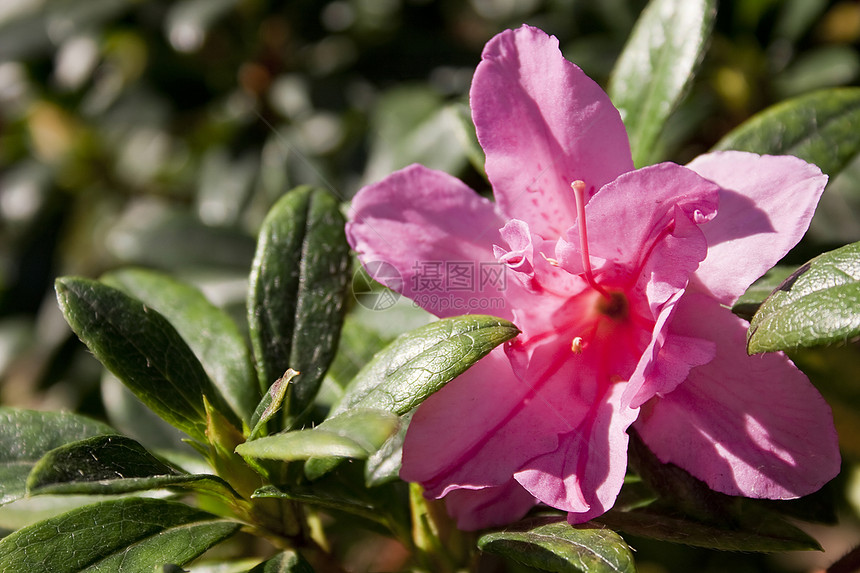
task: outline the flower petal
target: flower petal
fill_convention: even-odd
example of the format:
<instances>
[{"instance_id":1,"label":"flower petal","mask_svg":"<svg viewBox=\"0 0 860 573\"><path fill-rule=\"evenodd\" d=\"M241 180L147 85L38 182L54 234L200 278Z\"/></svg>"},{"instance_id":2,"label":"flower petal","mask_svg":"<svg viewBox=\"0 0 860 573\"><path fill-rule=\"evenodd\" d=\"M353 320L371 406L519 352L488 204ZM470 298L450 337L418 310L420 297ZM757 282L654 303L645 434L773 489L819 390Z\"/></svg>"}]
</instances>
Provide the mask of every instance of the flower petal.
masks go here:
<instances>
[{"instance_id":1,"label":"flower petal","mask_svg":"<svg viewBox=\"0 0 860 573\"><path fill-rule=\"evenodd\" d=\"M452 491L445 496L446 507L450 515L455 518L459 529L464 530L474 530L509 524L522 518L533 507L537 504L537 500L532 496L519 484L511 478L507 484L475 490L463 489Z\"/></svg>"},{"instance_id":2,"label":"flower petal","mask_svg":"<svg viewBox=\"0 0 860 573\"><path fill-rule=\"evenodd\" d=\"M623 392L623 384L617 384L608 388L604 399L596 403L584 422L573 431L561 436L558 448L529 462L525 468L514 475L515 479L536 498L550 506L569 512L568 521L572 523L582 523L602 514L612 507L623 483L627 465L628 426L636 419L639 410L619 407L620 398Z\"/></svg>"},{"instance_id":3,"label":"flower petal","mask_svg":"<svg viewBox=\"0 0 860 573\"><path fill-rule=\"evenodd\" d=\"M654 398L642 407L642 413L635 426L645 442L661 461L678 465L719 492L757 498L788 499L814 492L837 474L840 466L840 456L830 408L806 377L782 353L748 356L745 351L746 324L712 298L698 294L687 294L684 302L695 311L695 320L688 320L676 327L690 337L711 339L717 343L716 358L707 364L693 368L686 381L669 394Z\"/></svg>"},{"instance_id":4,"label":"flower petal","mask_svg":"<svg viewBox=\"0 0 860 573\"><path fill-rule=\"evenodd\" d=\"M688 167L721 186L719 214L701 228L708 241L708 256L696 272L696 277L724 306L733 304L746 288L773 266L800 240L807 229L827 179L816 166L792 156L761 156L747 152L727 151L702 155L691 162Z\"/></svg>"},{"instance_id":5,"label":"flower petal","mask_svg":"<svg viewBox=\"0 0 860 573\"><path fill-rule=\"evenodd\" d=\"M557 239L575 220L575 204L570 185L575 180L585 180L592 192L633 167L627 135L619 114L601 88L576 66L564 59L558 47L558 40L535 28L523 26L519 29L502 32L487 43L474 77L470 97L478 138L487 156L486 169L501 211L510 217L525 220L532 230L546 239Z\"/></svg>"},{"instance_id":6,"label":"flower petal","mask_svg":"<svg viewBox=\"0 0 860 573\"><path fill-rule=\"evenodd\" d=\"M401 476L403 480L422 483L429 497L440 497L458 488L477 489L505 484L522 464L530 458L557 446L557 419L546 416L544 402L534 399L534 389L517 378L503 349L498 347L463 374L426 400L417 410L410 423L404 443Z\"/></svg>"},{"instance_id":7,"label":"flower petal","mask_svg":"<svg viewBox=\"0 0 860 573\"><path fill-rule=\"evenodd\" d=\"M691 305L677 304L683 300L684 291L679 291L662 307L653 330L652 338L628 384L622 397L621 406L637 408L655 395L669 393L685 380L693 367L708 364L716 355L716 345L710 340L677 334L678 324L688 320L698 320L694 305L691 312L683 312Z\"/></svg>"},{"instance_id":8,"label":"flower petal","mask_svg":"<svg viewBox=\"0 0 860 573\"><path fill-rule=\"evenodd\" d=\"M453 176L418 165L412 165L360 190L353 200L350 220L346 228L347 239L366 268L379 268L375 263L386 263L396 270L373 277L410 298L430 312L441 317L461 315L471 311L492 309L494 315L511 318L496 287L482 272L501 268L493 253L492 245L504 223L491 202L481 197Z\"/></svg>"},{"instance_id":9,"label":"flower petal","mask_svg":"<svg viewBox=\"0 0 860 573\"><path fill-rule=\"evenodd\" d=\"M640 282L640 290L647 290L647 298L655 310L678 290L685 287L689 276L706 254L706 243L696 226L716 215L719 187L688 169L671 163L663 163L625 174L601 189L586 206L586 218L589 245L593 264L595 259L609 261L596 270L598 281L606 287L628 288L632 279ZM569 229L560 260L562 266L574 274L582 272L578 225Z\"/></svg>"}]
</instances>

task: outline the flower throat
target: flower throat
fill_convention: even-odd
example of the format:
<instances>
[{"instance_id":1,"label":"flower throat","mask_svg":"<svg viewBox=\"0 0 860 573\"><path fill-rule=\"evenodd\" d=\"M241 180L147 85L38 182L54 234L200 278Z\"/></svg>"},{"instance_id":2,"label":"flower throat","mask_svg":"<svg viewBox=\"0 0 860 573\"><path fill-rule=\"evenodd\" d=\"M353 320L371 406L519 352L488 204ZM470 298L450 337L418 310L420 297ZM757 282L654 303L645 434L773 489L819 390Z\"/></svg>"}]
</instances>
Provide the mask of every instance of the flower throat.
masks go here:
<instances>
[{"instance_id":1,"label":"flower throat","mask_svg":"<svg viewBox=\"0 0 860 573\"><path fill-rule=\"evenodd\" d=\"M590 286L602 296L597 305L597 311L615 320L622 320L628 316L628 302L626 296L620 291L609 292L596 282L591 268L587 236L587 230L585 212L585 199L584 195L586 187L585 181L577 180L570 185L574 193L579 230L580 248L585 279Z\"/></svg>"}]
</instances>

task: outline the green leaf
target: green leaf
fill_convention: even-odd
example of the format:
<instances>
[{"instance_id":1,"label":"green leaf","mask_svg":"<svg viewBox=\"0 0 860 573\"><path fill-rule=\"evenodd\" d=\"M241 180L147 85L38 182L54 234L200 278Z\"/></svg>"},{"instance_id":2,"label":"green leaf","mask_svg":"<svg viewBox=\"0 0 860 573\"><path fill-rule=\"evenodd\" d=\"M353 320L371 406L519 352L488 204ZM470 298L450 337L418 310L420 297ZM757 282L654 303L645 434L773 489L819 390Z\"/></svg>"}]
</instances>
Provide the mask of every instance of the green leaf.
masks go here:
<instances>
[{"instance_id":1,"label":"green leaf","mask_svg":"<svg viewBox=\"0 0 860 573\"><path fill-rule=\"evenodd\" d=\"M500 344L515 337L520 332L513 324L505 320L485 315L466 315L440 320L402 335L380 352L361 370L350 384L343 398L332 411L333 416L354 408L380 409L403 415L466 370Z\"/></svg>"},{"instance_id":2,"label":"green leaf","mask_svg":"<svg viewBox=\"0 0 860 573\"><path fill-rule=\"evenodd\" d=\"M328 419L313 429L286 432L265 437L238 445L235 452L243 456L287 461L304 460L314 457L342 457L364 459L371 453L377 450L398 428L400 418L385 411L361 409L354 409L341 415Z\"/></svg>"},{"instance_id":3,"label":"green leaf","mask_svg":"<svg viewBox=\"0 0 860 573\"><path fill-rule=\"evenodd\" d=\"M220 478L210 475L191 475L165 464L156 458L137 442L127 437L116 435L97 436L62 446L50 451L35 464L27 480L28 494L116 494L164 488L180 488L213 493L229 500L236 496L231 487Z\"/></svg>"},{"instance_id":4,"label":"green leaf","mask_svg":"<svg viewBox=\"0 0 860 573\"><path fill-rule=\"evenodd\" d=\"M330 473L311 483L287 484L277 486L265 486L257 490L252 497L287 499L308 505L346 513L385 527L399 539L408 542L409 538L410 522L406 494L407 486L402 482L396 482L373 488L366 488L362 483L360 466L345 463L335 472Z\"/></svg>"},{"instance_id":5,"label":"green leaf","mask_svg":"<svg viewBox=\"0 0 860 573\"><path fill-rule=\"evenodd\" d=\"M338 400L342 396L343 391L362 367L372 359L375 353L379 351L394 339L395 335L388 336L380 333L357 312L349 312L344 322L337 354L326 376L336 386L333 393L339 391L335 396Z\"/></svg>"},{"instance_id":6,"label":"green leaf","mask_svg":"<svg viewBox=\"0 0 860 573\"><path fill-rule=\"evenodd\" d=\"M111 573L151 571L166 564L185 564L214 545L232 535L240 528L241 524L218 519L214 516L179 503L145 498L126 498L87 506L21 529L0 540L0 569L6 571L26 571L30 573L69 573L86 571Z\"/></svg>"},{"instance_id":7,"label":"green leaf","mask_svg":"<svg viewBox=\"0 0 860 573\"><path fill-rule=\"evenodd\" d=\"M375 452L369 457L365 466L365 482L369 487L376 486L398 479L402 463L402 448L406 433L413 414L414 410L400 416L400 429L393 435Z\"/></svg>"},{"instance_id":8,"label":"green leaf","mask_svg":"<svg viewBox=\"0 0 860 573\"><path fill-rule=\"evenodd\" d=\"M700 522L690 518L666 513L659 513L658 508L650 507L643 510L622 512L611 510L593 521L607 527L633 535L699 547L730 551L768 552L810 550L821 550L820 545L806 533L775 515L760 513L755 521L749 518L746 524L727 523L723 524Z\"/></svg>"},{"instance_id":9,"label":"green leaf","mask_svg":"<svg viewBox=\"0 0 860 573\"><path fill-rule=\"evenodd\" d=\"M45 453L64 444L93 436L116 433L112 428L102 423L74 414L51 412L40 412L0 407L0 506L25 497L27 477L35 464Z\"/></svg>"},{"instance_id":10,"label":"green leaf","mask_svg":"<svg viewBox=\"0 0 860 573\"><path fill-rule=\"evenodd\" d=\"M619 110L627 130L635 165L639 167L646 164L667 119L681 99L703 55L716 13L715 0L651 0L640 17L613 71L608 91L611 100Z\"/></svg>"},{"instance_id":11,"label":"green leaf","mask_svg":"<svg viewBox=\"0 0 860 573\"><path fill-rule=\"evenodd\" d=\"M361 495L351 495L340 490L334 495L319 491L316 487L299 486L279 487L268 485L259 489L253 494L252 498L264 498L287 499L329 509L334 509L362 517L372 521L379 522L382 518L374 504Z\"/></svg>"},{"instance_id":12,"label":"green leaf","mask_svg":"<svg viewBox=\"0 0 860 573\"><path fill-rule=\"evenodd\" d=\"M825 173L834 177L860 153L860 88L839 88L819 91L780 103L758 114L728 134L715 146L716 150L734 149L762 154L793 155L815 164Z\"/></svg>"},{"instance_id":13,"label":"green leaf","mask_svg":"<svg viewBox=\"0 0 860 573\"><path fill-rule=\"evenodd\" d=\"M251 430L247 441L255 440L265 429L266 424L277 412L281 407L290 383L297 374L299 373L292 369L288 369L281 378L274 382L257 406L251 419Z\"/></svg>"},{"instance_id":14,"label":"green leaf","mask_svg":"<svg viewBox=\"0 0 860 573\"><path fill-rule=\"evenodd\" d=\"M195 355L170 323L161 314L119 290L89 279L66 277L56 280L56 289L61 309L72 328L98 359L148 406L165 420L205 444L205 415L203 404L204 395L223 412L230 411L212 384Z\"/></svg>"},{"instance_id":15,"label":"green leaf","mask_svg":"<svg viewBox=\"0 0 860 573\"><path fill-rule=\"evenodd\" d=\"M734 313L749 321L764 301L771 293L777 287L790 275L798 268L795 266L785 266L779 265L772 268L763 276L753 283L739 299L735 303L731 309Z\"/></svg>"},{"instance_id":16,"label":"green leaf","mask_svg":"<svg viewBox=\"0 0 860 573\"><path fill-rule=\"evenodd\" d=\"M301 425L303 415L311 405L326 371L334 356L343 319L345 298L350 277L349 247L345 240L344 221L334 198L324 191L307 187L300 187L286 194L269 212L260 231L256 255L251 275L248 304L248 320L261 389L265 391L290 367L302 373L290 386L284 409L285 429Z\"/></svg>"},{"instance_id":17,"label":"green leaf","mask_svg":"<svg viewBox=\"0 0 860 573\"><path fill-rule=\"evenodd\" d=\"M282 552L267 560L259 564L247 573L314 573L313 568L300 554L293 550L288 550Z\"/></svg>"},{"instance_id":18,"label":"green leaf","mask_svg":"<svg viewBox=\"0 0 860 573\"><path fill-rule=\"evenodd\" d=\"M102 277L102 282L115 287L140 300L149 307L166 316L198 358L212 381L238 418L247 423L259 400L260 395L255 382L255 375L249 350L242 334L236 324L225 312L214 305L197 289L160 273L141 269L122 269Z\"/></svg>"},{"instance_id":19,"label":"green leaf","mask_svg":"<svg viewBox=\"0 0 860 573\"><path fill-rule=\"evenodd\" d=\"M573 572L592 573L635 573L635 566L630 549L621 537L609 529L570 525L565 521L541 521L532 521L497 532L484 534L478 540L478 547L483 551L500 555L540 570L562 573Z\"/></svg>"},{"instance_id":20,"label":"green leaf","mask_svg":"<svg viewBox=\"0 0 860 573\"><path fill-rule=\"evenodd\" d=\"M748 333L748 350L750 354L802 347L807 347L845 341L860 335L860 243L854 243L820 255L802 266L785 280L765 301L753 318Z\"/></svg>"}]
</instances>

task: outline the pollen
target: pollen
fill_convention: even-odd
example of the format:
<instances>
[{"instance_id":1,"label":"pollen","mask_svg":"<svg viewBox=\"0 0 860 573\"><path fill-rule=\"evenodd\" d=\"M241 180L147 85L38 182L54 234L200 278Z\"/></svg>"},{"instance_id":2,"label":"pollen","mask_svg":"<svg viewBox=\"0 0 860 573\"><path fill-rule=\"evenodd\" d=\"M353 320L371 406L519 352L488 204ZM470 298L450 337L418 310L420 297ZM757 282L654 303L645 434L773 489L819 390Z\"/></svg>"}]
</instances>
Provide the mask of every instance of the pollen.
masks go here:
<instances>
[{"instance_id":1,"label":"pollen","mask_svg":"<svg viewBox=\"0 0 860 573\"><path fill-rule=\"evenodd\" d=\"M541 255L551 266L556 267L560 267L560 265L559 261L553 258L547 257L546 255L541 252Z\"/></svg>"},{"instance_id":2,"label":"pollen","mask_svg":"<svg viewBox=\"0 0 860 573\"><path fill-rule=\"evenodd\" d=\"M583 346L584 342L582 337L577 336L573 338L571 345L571 351L575 354L581 354L583 350Z\"/></svg>"}]
</instances>

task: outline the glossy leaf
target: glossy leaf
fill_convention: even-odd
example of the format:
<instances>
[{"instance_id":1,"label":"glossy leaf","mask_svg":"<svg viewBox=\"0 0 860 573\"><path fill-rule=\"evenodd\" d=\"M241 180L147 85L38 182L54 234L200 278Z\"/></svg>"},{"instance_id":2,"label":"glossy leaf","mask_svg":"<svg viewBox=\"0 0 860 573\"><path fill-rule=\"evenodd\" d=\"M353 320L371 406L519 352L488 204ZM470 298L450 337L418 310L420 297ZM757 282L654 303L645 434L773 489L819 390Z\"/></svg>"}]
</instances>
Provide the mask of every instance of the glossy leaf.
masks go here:
<instances>
[{"instance_id":1,"label":"glossy leaf","mask_svg":"<svg viewBox=\"0 0 860 573\"><path fill-rule=\"evenodd\" d=\"M205 443L205 415L202 396L206 395L212 403L220 404L219 411L229 412L195 355L170 323L161 314L119 290L89 279L66 277L56 280L56 289L61 309L72 328L98 359L148 406L162 418L194 438Z\"/></svg>"},{"instance_id":2,"label":"glossy leaf","mask_svg":"<svg viewBox=\"0 0 860 573\"><path fill-rule=\"evenodd\" d=\"M771 514L760 514L760 518L754 523L743 524L729 523L722 524L702 522L693 519L680 517L669 512L659 513L654 507L649 509L626 512L611 511L594 520L598 523L609 528L638 536L699 547L729 551L767 552L811 550L821 550L820 545L806 533L788 522Z\"/></svg>"},{"instance_id":3,"label":"glossy leaf","mask_svg":"<svg viewBox=\"0 0 860 573\"><path fill-rule=\"evenodd\" d=\"M249 350L244 337L234 321L223 311L211 303L198 289L157 272L140 269L123 269L102 277L102 282L120 289L167 317L198 358L212 381L238 418L247 423L260 397Z\"/></svg>"},{"instance_id":4,"label":"glossy leaf","mask_svg":"<svg viewBox=\"0 0 860 573\"><path fill-rule=\"evenodd\" d=\"M0 407L0 506L25 497L27 477L35 464L47 452L65 444L89 437L116 433L112 428L102 423L74 414L54 412L40 412Z\"/></svg>"},{"instance_id":5,"label":"glossy leaf","mask_svg":"<svg viewBox=\"0 0 860 573\"><path fill-rule=\"evenodd\" d=\"M284 428L292 428L299 424L317 392L326 370L334 356L343 319L345 298L350 269L349 248L345 238L344 221L336 200L326 192L308 187L300 187L286 194L269 212L260 231L256 255L251 275L248 304L248 319L260 386L264 392L291 367L301 373L291 385L284 407Z\"/></svg>"},{"instance_id":6,"label":"glossy leaf","mask_svg":"<svg viewBox=\"0 0 860 573\"><path fill-rule=\"evenodd\" d=\"M503 531L493 532L482 535L478 540L478 547L483 551L500 555L531 567L546 571L580 573L633 573L635 569L633 557L628 546L618 534L608 529L583 526L573 526L564 521L550 521L544 520L507 528Z\"/></svg>"},{"instance_id":7,"label":"glossy leaf","mask_svg":"<svg viewBox=\"0 0 860 573\"><path fill-rule=\"evenodd\" d=\"M763 276L754 282L746 291L735 303L731 309L734 313L749 321L764 301L771 293L777 287L790 275L796 270L796 266L787 266L779 265L772 268Z\"/></svg>"},{"instance_id":8,"label":"glossy leaf","mask_svg":"<svg viewBox=\"0 0 860 573\"><path fill-rule=\"evenodd\" d=\"M209 492L229 499L235 495L229 485L220 478L212 475L192 475L165 464L151 454L137 442L127 437L115 435L93 437L59 447L49 452L36 463L26 481L29 494L115 494L166 488L178 488Z\"/></svg>"},{"instance_id":9,"label":"glossy leaf","mask_svg":"<svg viewBox=\"0 0 860 573\"><path fill-rule=\"evenodd\" d=\"M169 455L173 461L176 456L185 457L192 455L197 459L193 446L183 441L187 439L187 435L165 421L138 399L136 395L109 371L105 369L101 377L101 396L108 419L118 433L133 438L152 451L158 451L161 456Z\"/></svg>"},{"instance_id":10,"label":"glossy leaf","mask_svg":"<svg viewBox=\"0 0 860 573\"><path fill-rule=\"evenodd\" d=\"M293 550L288 550L282 552L252 568L248 573L314 573L313 568L300 554Z\"/></svg>"},{"instance_id":11,"label":"glossy leaf","mask_svg":"<svg viewBox=\"0 0 860 573\"><path fill-rule=\"evenodd\" d=\"M70 573L81 572L128 573L160 569L163 565L187 563L217 543L232 535L240 528L241 524L218 519L212 515L175 502L144 498L126 498L87 506L21 529L0 540L0 570L34 573Z\"/></svg>"},{"instance_id":12,"label":"glossy leaf","mask_svg":"<svg viewBox=\"0 0 860 573\"><path fill-rule=\"evenodd\" d=\"M387 412L362 409L354 409L349 412L329 419L312 429L280 433L240 444L235 451L242 456L288 461L303 460L313 457L342 457L364 459L382 445L398 428L399 418Z\"/></svg>"},{"instance_id":13,"label":"glossy leaf","mask_svg":"<svg viewBox=\"0 0 860 573\"><path fill-rule=\"evenodd\" d=\"M825 173L833 177L843 170L860 152L860 88L838 88L819 91L777 104L755 116L725 136L714 148L719 150L732 149L755 152L760 154L793 155L815 164Z\"/></svg>"},{"instance_id":14,"label":"glossy leaf","mask_svg":"<svg viewBox=\"0 0 860 573\"><path fill-rule=\"evenodd\" d=\"M756 353L819 345L844 341L860 335L860 243L854 243L821 255L802 266L785 280L765 301L753 318L748 333L748 353Z\"/></svg>"},{"instance_id":15,"label":"glossy leaf","mask_svg":"<svg viewBox=\"0 0 860 573\"><path fill-rule=\"evenodd\" d=\"M647 164L651 153L667 119L681 99L702 57L716 14L715 0L651 0L640 17L613 71L608 91L611 99L620 112L627 129L634 161L637 167Z\"/></svg>"},{"instance_id":16,"label":"glossy leaf","mask_svg":"<svg viewBox=\"0 0 860 573\"><path fill-rule=\"evenodd\" d=\"M332 411L332 416L356 408L382 409L401 415L415 407L430 395L458 376L500 344L515 337L520 332L513 324L505 320L485 315L467 315L440 320L403 334L374 357L356 376L349 386L343 398Z\"/></svg>"}]
</instances>

